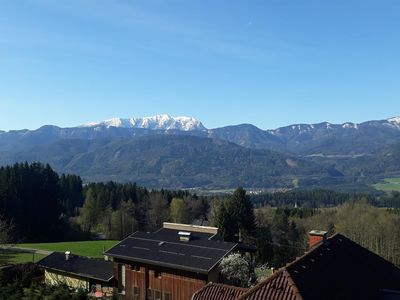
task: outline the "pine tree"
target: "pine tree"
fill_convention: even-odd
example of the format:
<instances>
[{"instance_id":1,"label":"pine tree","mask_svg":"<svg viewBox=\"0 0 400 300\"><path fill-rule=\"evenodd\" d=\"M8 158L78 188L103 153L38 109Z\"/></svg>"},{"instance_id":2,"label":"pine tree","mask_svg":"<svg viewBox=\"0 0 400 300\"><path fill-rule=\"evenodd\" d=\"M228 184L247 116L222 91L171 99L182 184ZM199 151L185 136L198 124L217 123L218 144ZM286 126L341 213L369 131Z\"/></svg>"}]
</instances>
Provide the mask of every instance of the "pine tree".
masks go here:
<instances>
[{"instance_id":1,"label":"pine tree","mask_svg":"<svg viewBox=\"0 0 400 300\"><path fill-rule=\"evenodd\" d=\"M249 238L255 235L255 230L256 228L254 210L250 197L248 196L243 188L238 188L230 198L221 203L217 213L217 219L216 223L223 238L228 241L244 241L249 242Z\"/></svg>"},{"instance_id":2,"label":"pine tree","mask_svg":"<svg viewBox=\"0 0 400 300\"><path fill-rule=\"evenodd\" d=\"M221 202L217 212L215 225L218 227L219 233L223 238L226 241L234 242L238 239L237 235L238 231L238 223L236 218L233 212L233 208L230 201Z\"/></svg>"},{"instance_id":3,"label":"pine tree","mask_svg":"<svg viewBox=\"0 0 400 300\"><path fill-rule=\"evenodd\" d=\"M254 208L249 196L246 194L246 190L239 188L235 190L232 196L230 207L232 207L232 211L237 222L239 231L238 233L241 240L254 235L256 227L255 222Z\"/></svg>"}]
</instances>

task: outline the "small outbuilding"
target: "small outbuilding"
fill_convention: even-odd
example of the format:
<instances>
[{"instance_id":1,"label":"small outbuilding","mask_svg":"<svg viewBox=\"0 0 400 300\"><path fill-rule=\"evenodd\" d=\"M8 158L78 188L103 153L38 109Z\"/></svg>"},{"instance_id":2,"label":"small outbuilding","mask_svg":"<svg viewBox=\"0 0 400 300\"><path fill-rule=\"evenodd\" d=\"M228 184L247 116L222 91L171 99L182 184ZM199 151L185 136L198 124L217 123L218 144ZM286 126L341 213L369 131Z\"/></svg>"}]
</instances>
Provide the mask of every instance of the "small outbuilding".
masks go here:
<instances>
[{"instance_id":1,"label":"small outbuilding","mask_svg":"<svg viewBox=\"0 0 400 300\"><path fill-rule=\"evenodd\" d=\"M74 255L73 255L67 251L66 253L54 252L41 260L36 264L44 269L45 277L45 283L48 285L57 285L64 284L73 289L84 289L91 292L102 291L105 293L111 291L114 285L113 262L100 259L96 259Z\"/></svg>"}]
</instances>

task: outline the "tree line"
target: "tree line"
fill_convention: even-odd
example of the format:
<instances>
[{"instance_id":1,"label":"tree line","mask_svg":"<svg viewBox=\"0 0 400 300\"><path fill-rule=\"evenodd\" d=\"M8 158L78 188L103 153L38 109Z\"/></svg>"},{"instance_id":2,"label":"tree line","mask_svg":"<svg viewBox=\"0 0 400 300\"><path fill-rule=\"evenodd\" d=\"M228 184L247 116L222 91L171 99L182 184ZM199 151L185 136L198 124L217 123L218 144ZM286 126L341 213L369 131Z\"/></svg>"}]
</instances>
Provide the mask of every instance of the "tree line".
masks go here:
<instances>
[{"instance_id":1,"label":"tree line","mask_svg":"<svg viewBox=\"0 0 400 300\"><path fill-rule=\"evenodd\" d=\"M400 215L398 209L392 209L376 207L371 205L365 200L349 201L338 207L327 209L319 209L316 214L308 218L298 219L300 218L293 218L297 223L307 231L315 228L319 229L328 230L331 234L337 232L341 233L362 246L390 261L400 267Z\"/></svg>"},{"instance_id":2,"label":"tree line","mask_svg":"<svg viewBox=\"0 0 400 300\"><path fill-rule=\"evenodd\" d=\"M108 183L92 183L84 187L83 195L85 200L82 208L78 212L73 221L80 226L83 231L88 233L93 232L102 233L105 238L114 239L121 239L138 230L143 231L152 231L156 230L162 226L163 222L168 221L183 223L196 222L201 225L206 219L208 210L208 202L206 198L192 195L187 191L153 190L149 190L143 187L138 187L136 184L130 183L123 184L110 182Z\"/></svg>"},{"instance_id":3,"label":"tree line","mask_svg":"<svg viewBox=\"0 0 400 300\"><path fill-rule=\"evenodd\" d=\"M72 175L63 175L60 177L57 173L53 171L49 165L43 165L39 163L23 163L0 168L0 212L2 222L7 224L13 228L12 238L17 241L21 240L32 241L48 241L62 239L71 235L72 233L64 217L71 210L76 206L82 205L83 200L82 195L82 181L78 176ZM12 235L8 231L6 235Z\"/></svg>"},{"instance_id":4,"label":"tree line","mask_svg":"<svg viewBox=\"0 0 400 300\"><path fill-rule=\"evenodd\" d=\"M8 228L0 233L0 240L29 241L53 241L85 239L96 237L111 239L121 239L136 231L154 231L161 227L164 221L216 226L224 240L254 245L257 249L257 263L278 267L300 255L307 249L307 232L312 229L319 229L342 233L369 249L398 265L400 264L400 244L399 239L400 211L396 206L400 197L399 192L377 197L373 195L347 194L324 190L300 191L251 196L242 188L238 188L232 195L218 196L199 196L186 191L150 190L132 183L92 183L83 185L80 177L73 175L59 175L48 166L37 163L24 163L0 168L0 228Z\"/></svg>"}]
</instances>

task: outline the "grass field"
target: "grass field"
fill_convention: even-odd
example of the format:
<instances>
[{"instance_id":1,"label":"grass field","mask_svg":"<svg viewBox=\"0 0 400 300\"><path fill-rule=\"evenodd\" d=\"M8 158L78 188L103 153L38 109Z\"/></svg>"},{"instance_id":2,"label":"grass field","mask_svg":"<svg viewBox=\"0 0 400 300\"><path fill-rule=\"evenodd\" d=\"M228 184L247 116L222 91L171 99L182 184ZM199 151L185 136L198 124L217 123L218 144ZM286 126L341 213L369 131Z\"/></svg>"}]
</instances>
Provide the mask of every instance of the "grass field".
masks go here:
<instances>
[{"instance_id":1,"label":"grass field","mask_svg":"<svg viewBox=\"0 0 400 300\"><path fill-rule=\"evenodd\" d=\"M255 273L258 280L258 281L262 281L262 280L267 278L271 276L272 274L272 269L268 268L263 269L259 268L255 268Z\"/></svg>"},{"instance_id":2,"label":"grass field","mask_svg":"<svg viewBox=\"0 0 400 300\"><path fill-rule=\"evenodd\" d=\"M41 259L45 257L45 255L41 254L23 253L18 252L6 251L2 250L1 252L0 250L0 265L5 264L14 264L21 263L36 262Z\"/></svg>"},{"instance_id":3,"label":"grass field","mask_svg":"<svg viewBox=\"0 0 400 300\"><path fill-rule=\"evenodd\" d=\"M118 243L118 241L112 240L101 240L97 241L84 241L70 242L48 243L36 243L18 244L14 246L35 249L42 250L62 252L69 251L74 254L96 258L104 257L102 253Z\"/></svg>"},{"instance_id":4,"label":"grass field","mask_svg":"<svg viewBox=\"0 0 400 300\"><path fill-rule=\"evenodd\" d=\"M387 178L383 180L383 182L375 184L373 186L375 189L385 191L400 191L400 178Z\"/></svg>"}]
</instances>

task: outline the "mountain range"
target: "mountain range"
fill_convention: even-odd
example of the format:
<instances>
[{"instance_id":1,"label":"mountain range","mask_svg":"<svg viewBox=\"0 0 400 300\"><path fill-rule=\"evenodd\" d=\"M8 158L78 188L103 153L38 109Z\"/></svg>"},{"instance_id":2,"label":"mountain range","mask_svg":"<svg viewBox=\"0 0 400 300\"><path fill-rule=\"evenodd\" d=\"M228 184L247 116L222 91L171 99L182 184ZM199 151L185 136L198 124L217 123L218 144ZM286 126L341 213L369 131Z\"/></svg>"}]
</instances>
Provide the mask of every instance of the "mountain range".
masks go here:
<instances>
[{"instance_id":1,"label":"mountain range","mask_svg":"<svg viewBox=\"0 0 400 300\"><path fill-rule=\"evenodd\" d=\"M138 128L156 130L160 129L165 130L172 130L193 131L198 130L202 131L206 130L202 123L194 118L190 117L183 116L177 117L173 117L163 114L165 115L158 115L149 117L139 118L114 118L103 121L97 122L92 122L85 124L81 125L81 127L94 127L94 128L103 126L108 128L112 127L123 128Z\"/></svg>"},{"instance_id":2,"label":"mountain range","mask_svg":"<svg viewBox=\"0 0 400 300\"><path fill-rule=\"evenodd\" d=\"M0 164L5 165L20 161L40 161L51 164L57 171L79 173L86 181L99 180L134 181L150 187L181 188L227 188L240 186L259 188L280 188L369 184L387 176L397 176L400 172L400 117L360 123L333 124L326 122L315 124L296 124L271 130L263 130L251 124L244 124L208 129L197 119L190 117L172 117L165 114L151 117L122 119L116 118L69 128L47 125L35 130L0 131Z\"/></svg>"}]
</instances>

